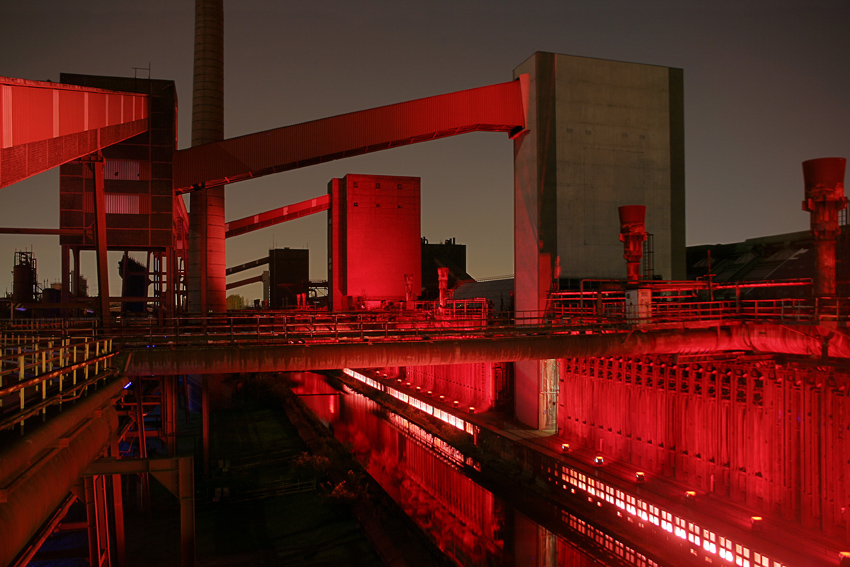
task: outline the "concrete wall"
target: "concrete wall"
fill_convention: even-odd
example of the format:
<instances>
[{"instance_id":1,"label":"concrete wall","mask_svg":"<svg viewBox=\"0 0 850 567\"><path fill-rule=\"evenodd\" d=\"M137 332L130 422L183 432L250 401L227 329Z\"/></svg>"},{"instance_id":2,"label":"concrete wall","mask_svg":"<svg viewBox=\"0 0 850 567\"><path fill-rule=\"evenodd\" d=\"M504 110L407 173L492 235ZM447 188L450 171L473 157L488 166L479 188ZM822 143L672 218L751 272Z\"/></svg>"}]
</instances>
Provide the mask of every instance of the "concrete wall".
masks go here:
<instances>
[{"instance_id":1,"label":"concrete wall","mask_svg":"<svg viewBox=\"0 0 850 567\"><path fill-rule=\"evenodd\" d=\"M554 266L560 256L561 278L626 278L616 207L640 203L647 206L646 229L655 236L655 273L666 279L683 279L685 263L683 110L681 70L664 67L602 60L538 52L515 70L515 75L530 74L528 133L515 142L516 226L516 268L518 309L529 309L540 300L527 295L548 287L548 282L533 282L528 279L546 275L545 267L531 265L530 256Z\"/></svg>"},{"instance_id":2,"label":"concrete wall","mask_svg":"<svg viewBox=\"0 0 850 567\"><path fill-rule=\"evenodd\" d=\"M671 135L671 69L662 67L571 57L557 56L556 129L557 189L557 249L561 259L562 277L624 278L623 245L618 241L619 227L617 208L622 205L640 204L647 206L646 231L655 235L655 272L665 279L674 279L673 244L684 253L684 232L674 234L673 217L685 215L672 201L674 192L683 192L683 187L673 187L671 176L676 141Z\"/></svg>"},{"instance_id":3,"label":"concrete wall","mask_svg":"<svg viewBox=\"0 0 850 567\"><path fill-rule=\"evenodd\" d=\"M518 317L544 309L546 297L559 270L561 279L626 279L626 265L619 236L618 206L627 205L646 205L646 231L654 235L654 273L664 279L684 279L685 264L683 83L680 69L538 52L515 69L514 75L529 74L527 132L515 139L515 305ZM538 368L527 362L516 365L516 417L530 425L539 427L541 381Z\"/></svg>"}]
</instances>

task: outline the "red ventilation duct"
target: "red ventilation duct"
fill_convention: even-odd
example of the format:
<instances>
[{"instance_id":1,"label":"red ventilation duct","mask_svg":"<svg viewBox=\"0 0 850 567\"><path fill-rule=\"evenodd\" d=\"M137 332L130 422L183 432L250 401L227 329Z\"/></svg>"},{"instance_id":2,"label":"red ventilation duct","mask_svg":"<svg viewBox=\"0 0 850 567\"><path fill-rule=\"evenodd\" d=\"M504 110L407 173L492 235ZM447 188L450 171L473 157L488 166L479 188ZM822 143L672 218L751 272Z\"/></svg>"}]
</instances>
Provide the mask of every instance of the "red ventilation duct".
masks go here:
<instances>
[{"instance_id":1,"label":"red ventilation duct","mask_svg":"<svg viewBox=\"0 0 850 567\"><path fill-rule=\"evenodd\" d=\"M847 200L844 194L844 179L846 163L846 158L821 158L802 162L805 187L805 199L802 204L803 210L811 212L811 233L813 237L816 256L814 291L816 297L835 296L835 286L836 258L835 253L836 241L839 231L838 212L847 206Z\"/></svg>"},{"instance_id":2,"label":"red ventilation duct","mask_svg":"<svg viewBox=\"0 0 850 567\"><path fill-rule=\"evenodd\" d=\"M642 205L627 205L618 208L620 223L620 239L624 244L624 257L627 263L627 281L634 284L640 280L640 265L643 253L643 243L646 239L645 222L646 207Z\"/></svg>"}]
</instances>

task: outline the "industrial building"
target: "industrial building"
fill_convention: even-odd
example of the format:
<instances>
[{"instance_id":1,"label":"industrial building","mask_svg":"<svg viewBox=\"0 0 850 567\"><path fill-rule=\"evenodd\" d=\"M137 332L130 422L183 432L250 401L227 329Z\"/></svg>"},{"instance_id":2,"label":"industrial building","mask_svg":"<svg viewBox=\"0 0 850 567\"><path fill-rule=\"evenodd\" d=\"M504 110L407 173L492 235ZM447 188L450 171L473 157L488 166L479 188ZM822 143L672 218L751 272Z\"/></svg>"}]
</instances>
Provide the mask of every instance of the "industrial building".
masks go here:
<instances>
[{"instance_id":1,"label":"industrial building","mask_svg":"<svg viewBox=\"0 0 850 567\"><path fill-rule=\"evenodd\" d=\"M198 0L192 148L177 151L174 123L177 84L167 81L62 74L62 84L1 78L0 188L52 167L61 167L59 236L64 259L59 320L33 316L36 290L32 258L21 256L10 312L25 304L31 315L3 321L3 363L0 390L0 565L26 565L54 533L71 524L85 532L89 565L127 565L129 490L144 502L155 478L178 501L180 563L196 564L196 498L220 502L229 492L209 484L235 466L213 417L257 381L291 392L285 373L326 372L337 387L299 383L310 403L282 394L287 413L299 424L383 413L393 429L347 423L321 433L348 443L396 449L371 457L377 475L396 479L392 491L438 547L458 565L503 551L518 564L581 561L562 537L510 514L470 478L535 497L597 557L632 565L845 566L850 562L850 456L848 395L850 347L846 269L844 158L808 159L798 183L813 225L809 236L763 241L708 251L684 249L683 70L538 52L514 70L515 80L223 139L222 0ZM354 173L331 181L313 199L225 223L224 186L246 179L473 131L496 132L514 146L515 276L513 290L494 284L490 298L464 287L466 258L452 239L443 251L423 248L419 194L429 186L417 177ZM226 269L224 239L289 220L328 211L328 307L309 301L308 250L278 249L250 264ZM225 311L226 275L268 264L269 305L264 309ZM148 263L121 269L148 279L130 297L109 295L107 250L146 252ZM97 252L99 298L79 297L79 252L88 248ZM112 316L113 302L146 305L141 317ZM198 417L196 429L188 434L180 410ZM420 510L433 510L451 530L433 531L434 518ZM318 433L305 426L304 441L316 451ZM84 520L65 519L74 505L83 503ZM436 289L423 298L424 289L437 268ZM274 459L267 455L249 466L261 468ZM450 470L470 473L449 482ZM351 402L354 392L372 400Z\"/></svg>"},{"instance_id":2,"label":"industrial building","mask_svg":"<svg viewBox=\"0 0 850 567\"><path fill-rule=\"evenodd\" d=\"M328 187L331 205L328 215L328 278L331 309L335 311L380 307L415 300L421 293L420 178L350 174L340 179L331 180Z\"/></svg>"}]
</instances>

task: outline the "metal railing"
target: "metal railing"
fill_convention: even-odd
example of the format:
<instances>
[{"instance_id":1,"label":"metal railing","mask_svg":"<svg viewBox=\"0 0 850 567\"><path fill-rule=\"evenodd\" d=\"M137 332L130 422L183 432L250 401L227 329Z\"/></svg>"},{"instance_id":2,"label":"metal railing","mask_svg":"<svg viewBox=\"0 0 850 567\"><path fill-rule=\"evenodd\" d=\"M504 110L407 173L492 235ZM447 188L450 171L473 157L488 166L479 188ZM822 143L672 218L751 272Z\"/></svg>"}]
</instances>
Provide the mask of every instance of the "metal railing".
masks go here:
<instances>
[{"instance_id":1,"label":"metal railing","mask_svg":"<svg viewBox=\"0 0 850 567\"><path fill-rule=\"evenodd\" d=\"M473 337L495 337L566 332L585 332L626 330L636 327L702 325L748 321L778 322L785 324L828 324L846 326L850 315L850 298L822 298L815 301L799 299L740 299L740 292L732 299L700 301L699 295L707 290L704 284L690 282L662 282L662 286L648 286L642 290L605 289L551 294L546 310L506 314L491 312L485 299L449 300L443 308L432 302L417 302L414 309L404 310L400 306L383 310L332 312L312 310L286 311L240 311L208 316L185 316L169 319L125 316L114 319L109 330L96 329L91 319L77 320L15 321L0 328L7 349L46 336L87 341L93 337L114 338L118 347L188 346L227 343L234 344L303 343L394 340L414 340Z\"/></svg>"},{"instance_id":2,"label":"metal railing","mask_svg":"<svg viewBox=\"0 0 850 567\"><path fill-rule=\"evenodd\" d=\"M113 349L113 339L105 338L43 335L36 341L32 341L32 335L6 332L3 336L3 350L0 359L0 431L20 424L23 431L25 420L39 414L45 418L49 408L78 398L89 387L110 376L109 361L116 353Z\"/></svg>"}]
</instances>

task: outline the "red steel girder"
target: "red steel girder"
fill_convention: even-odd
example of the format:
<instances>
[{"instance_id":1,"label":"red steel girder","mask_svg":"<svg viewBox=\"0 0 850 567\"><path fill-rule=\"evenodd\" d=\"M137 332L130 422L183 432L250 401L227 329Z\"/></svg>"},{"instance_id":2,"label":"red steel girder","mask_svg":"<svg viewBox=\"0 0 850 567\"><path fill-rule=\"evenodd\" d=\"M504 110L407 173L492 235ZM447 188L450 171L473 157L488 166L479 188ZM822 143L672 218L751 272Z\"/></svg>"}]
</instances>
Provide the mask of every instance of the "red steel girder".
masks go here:
<instances>
[{"instance_id":1,"label":"red steel girder","mask_svg":"<svg viewBox=\"0 0 850 567\"><path fill-rule=\"evenodd\" d=\"M231 267L226 269L226 275L229 275L237 273L260 266L269 264L269 257L265 257L249 262L237 266Z\"/></svg>"},{"instance_id":2,"label":"red steel girder","mask_svg":"<svg viewBox=\"0 0 850 567\"><path fill-rule=\"evenodd\" d=\"M474 131L487 131L517 133L525 128L525 77L519 80L399 103L283 127L177 151L174 155L174 188L181 193L198 188L216 186L347 157Z\"/></svg>"},{"instance_id":3,"label":"red steel girder","mask_svg":"<svg viewBox=\"0 0 850 567\"><path fill-rule=\"evenodd\" d=\"M225 228L225 238L236 236L280 223L328 210L330 201L330 195L322 196L291 205L286 206L226 223Z\"/></svg>"},{"instance_id":4,"label":"red steel girder","mask_svg":"<svg viewBox=\"0 0 850 567\"><path fill-rule=\"evenodd\" d=\"M147 131L149 127L149 110L148 95L113 91L56 83L0 77L0 188L86 155L95 153L103 148Z\"/></svg>"}]
</instances>

